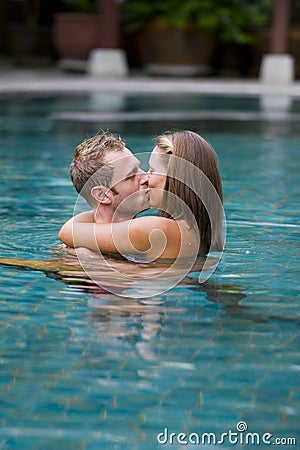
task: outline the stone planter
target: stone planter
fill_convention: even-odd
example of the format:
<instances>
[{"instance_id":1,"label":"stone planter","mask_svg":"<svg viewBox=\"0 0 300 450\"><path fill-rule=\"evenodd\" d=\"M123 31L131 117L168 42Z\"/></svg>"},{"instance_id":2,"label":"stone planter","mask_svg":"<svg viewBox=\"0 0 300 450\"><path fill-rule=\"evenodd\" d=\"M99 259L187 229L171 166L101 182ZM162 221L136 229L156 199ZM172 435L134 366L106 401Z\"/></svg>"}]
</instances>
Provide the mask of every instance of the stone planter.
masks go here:
<instances>
[{"instance_id":1,"label":"stone planter","mask_svg":"<svg viewBox=\"0 0 300 450\"><path fill-rule=\"evenodd\" d=\"M90 51L101 46L101 16L89 14L71 13L57 13L54 17L54 21L52 35L53 44L58 56L60 59L79 60L87 60L89 55Z\"/></svg>"},{"instance_id":2,"label":"stone planter","mask_svg":"<svg viewBox=\"0 0 300 450\"><path fill-rule=\"evenodd\" d=\"M210 61L214 47L215 39L201 31L199 28L191 26L183 30L175 28L160 20L153 20L147 26L142 36L141 45L142 58L144 69L148 74L163 75L188 76L209 74L211 70Z\"/></svg>"}]
</instances>

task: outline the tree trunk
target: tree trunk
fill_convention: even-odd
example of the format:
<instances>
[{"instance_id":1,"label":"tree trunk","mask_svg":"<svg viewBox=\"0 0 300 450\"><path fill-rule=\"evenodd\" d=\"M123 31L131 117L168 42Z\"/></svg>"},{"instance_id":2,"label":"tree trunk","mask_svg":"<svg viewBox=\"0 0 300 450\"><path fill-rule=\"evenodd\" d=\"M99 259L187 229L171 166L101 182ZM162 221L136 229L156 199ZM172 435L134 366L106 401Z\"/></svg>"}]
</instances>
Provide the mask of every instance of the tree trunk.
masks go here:
<instances>
[{"instance_id":1,"label":"tree trunk","mask_svg":"<svg viewBox=\"0 0 300 450\"><path fill-rule=\"evenodd\" d=\"M271 34L270 51L271 54L283 54L287 53L288 41L289 18L290 12L290 0L275 0L275 3L273 13L273 18Z\"/></svg>"},{"instance_id":2,"label":"tree trunk","mask_svg":"<svg viewBox=\"0 0 300 450\"><path fill-rule=\"evenodd\" d=\"M103 29L102 39L102 43L101 47L109 49L116 49L120 47L120 34L118 12L118 7L115 0L100 0L100 10L102 19Z\"/></svg>"}]
</instances>

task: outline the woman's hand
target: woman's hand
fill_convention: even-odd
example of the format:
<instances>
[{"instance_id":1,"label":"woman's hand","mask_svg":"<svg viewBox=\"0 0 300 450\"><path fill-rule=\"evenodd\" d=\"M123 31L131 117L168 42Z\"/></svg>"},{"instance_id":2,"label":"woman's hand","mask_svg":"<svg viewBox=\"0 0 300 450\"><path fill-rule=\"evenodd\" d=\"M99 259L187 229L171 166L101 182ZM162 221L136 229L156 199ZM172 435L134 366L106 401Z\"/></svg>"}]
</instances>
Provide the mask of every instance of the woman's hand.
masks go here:
<instances>
[{"instance_id":1,"label":"woman's hand","mask_svg":"<svg viewBox=\"0 0 300 450\"><path fill-rule=\"evenodd\" d=\"M73 231L72 233L73 226L73 222L74 218L71 218L62 226L58 234L58 238L68 247L75 247L74 243L73 242Z\"/></svg>"},{"instance_id":2,"label":"woman's hand","mask_svg":"<svg viewBox=\"0 0 300 450\"><path fill-rule=\"evenodd\" d=\"M67 221L61 228L58 234L58 237L63 243L69 247L77 247L77 245L74 245L73 238L73 225L76 224L82 223L91 224L94 222L94 215L93 211L87 211L89 212L85 212L78 214Z\"/></svg>"}]
</instances>

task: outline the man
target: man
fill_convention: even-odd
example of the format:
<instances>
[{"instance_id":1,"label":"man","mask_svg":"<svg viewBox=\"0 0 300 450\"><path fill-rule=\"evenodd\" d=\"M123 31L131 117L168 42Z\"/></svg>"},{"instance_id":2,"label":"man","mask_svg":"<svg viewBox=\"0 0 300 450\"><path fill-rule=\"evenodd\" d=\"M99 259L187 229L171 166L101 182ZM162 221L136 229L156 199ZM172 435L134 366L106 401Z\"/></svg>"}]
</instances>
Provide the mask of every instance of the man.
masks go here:
<instances>
[{"instance_id":1,"label":"man","mask_svg":"<svg viewBox=\"0 0 300 450\"><path fill-rule=\"evenodd\" d=\"M83 222L106 223L119 222L130 219L140 212L149 208L148 175L140 169L140 162L125 145L123 141L106 132L102 132L84 141L76 147L70 169L71 178L76 190L86 201L93 211L81 213ZM120 262L106 261L103 255L83 247L78 247L74 250L70 248L66 249L68 255L76 255L82 267L93 282L87 285L98 289L98 293L111 291L111 281L108 276L108 267L113 271L114 277L113 284L115 284L115 277L117 272L119 280L122 275L119 271ZM113 287L122 292L125 286ZM65 248L64 243L60 248ZM125 282L129 281L125 276Z\"/></svg>"},{"instance_id":2,"label":"man","mask_svg":"<svg viewBox=\"0 0 300 450\"><path fill-rule=\"evenodd\" d=\"M72 181L77 191L87 202L93 210L90 214L89 221L97 223L108 223L130 219L143 210L148 209L148 175L140 169L140 162L125 146L123 141L106 132L103 132L86 140L76 147L70 171ZM85 214L85 221L87 217Z\"/></svg>"},{"instance_id":3,"label":"man","mask_svg":"<svg viewBox=\"0 0 300 450\"><path fill-rule=\"evenodd\" d=\"M106 132L102 132L84 141L76 147L70 169L71 179L77 191L87 202L92 208L91 212L82 213L84 220L96 223L108 223L132 219L137 213L149 208L148 199L148 175L140 169L140 162L125 145L123 141ZM82 269L69 259L63 260L60 255L59 259L47 261L41 260L30 260L10 258L0 258L0 264L33 269L56 273L63 271L65 275L73 271ZM86 248L77 248L75 253L73 249L67 248L67 255L77 255L82 266L91 259L97 262L102 260L101 256ZM56 248L61 249L66 248L65 243Z\"/></svg>"}]
</instances>

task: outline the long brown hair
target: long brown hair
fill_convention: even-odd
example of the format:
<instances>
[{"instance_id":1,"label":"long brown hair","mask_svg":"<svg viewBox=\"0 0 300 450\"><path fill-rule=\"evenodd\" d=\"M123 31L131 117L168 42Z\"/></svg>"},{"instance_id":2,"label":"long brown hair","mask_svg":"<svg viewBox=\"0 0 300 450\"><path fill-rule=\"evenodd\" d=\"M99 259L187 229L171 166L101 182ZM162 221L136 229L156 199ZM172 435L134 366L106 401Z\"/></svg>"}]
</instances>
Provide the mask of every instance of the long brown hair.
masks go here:
<instances>
[{"instance_id":1,"label":"long brown hair","mask_svg":"<svg viewBox=\"0 0 300 450\"><path fill-rule=\"evenodd\" d=\"M206 254L210 251L223 251L222 227L223 211L222 204L223 198L222 185L215 152L208 142L199 135L191 131L180 131L162 135L157 138L156 144L163 155L168 155L167 162L167 175L162 206L163 211L162 215L166 217L183 218L192 226L191 220L182 211L182 201L190 210L193 221L197 224L200 236L200 246L199 253ZM171 201L175 198L179 198L180 202Z\"/></svg>"}]
</instances>

